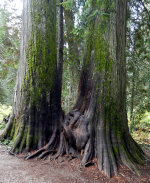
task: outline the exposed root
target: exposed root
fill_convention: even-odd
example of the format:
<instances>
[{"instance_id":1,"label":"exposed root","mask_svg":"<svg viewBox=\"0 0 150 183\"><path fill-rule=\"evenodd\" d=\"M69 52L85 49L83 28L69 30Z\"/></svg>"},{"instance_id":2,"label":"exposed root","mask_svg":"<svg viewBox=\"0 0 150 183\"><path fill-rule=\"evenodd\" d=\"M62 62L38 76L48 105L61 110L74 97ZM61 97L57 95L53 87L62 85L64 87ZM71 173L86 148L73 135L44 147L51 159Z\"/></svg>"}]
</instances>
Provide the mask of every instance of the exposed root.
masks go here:
<instances>
[{"instance_id":1,"label":"exposed root","mask_svg":"<svg viewBox=\"0 0 150 183\"><path fill-rule=\"evenodd\" d=\"M42 148L38 150L34 153L30 155L26 158L26 160L34 158L38 156L45 151L45 148Z\"/></svg>"},{"instance_id":2,"label":"exposed root","mask_svg":"<svg viewBox=\"0 0 150 183\"><path fill-rule=\"evenodd\" d=\"M50 151L45 151L37 158L40 159L46 158L46 156L47 156L51 153L53 152L49 150Z\"/></svg>"},{"instance_id":3,"label":"exposed root","mask_svg":"<svg viewBox=\"0 0 150 183\"><path fill-rule=\"evenodd\" d=\"M15 156L16 156L16 153L13 153L10 149L9 153L10 155Z\"/></svg>"},{"instance_id":4,"label":"exposed root","mask_svg":"<svg viewBox=\"0 0 150 183\"><path fill-rule=\"evenodd\" d=\"M76 109L67 114L63 123L62 124L61 129L59 129L55 126L53 133L47 145L41 148L32 154L26 157L26 160L31 159L37 157L37 159L45 159L49 156L51 160L55 160L63 156L63 162L65 157L69 161L77 157L81 162L80 167L85 167L92 163L93 158L95 155L95 145L97 145L96 154L98 161L98 167L100 171L103 169L107 177L111 177L113 174L117 175L118 171L118 167L120 163L125 165L131 170L135 172L139 175L141 174L137 169L135 163L143 164L145 160L145 156L143 152L140 148L135 142L129 134L125 133L124 136L120 136L120 132L122 129L118 127L118 133L114 132L113 125L112 128L106 119L105 121L104 115L102 109L100 112L99 117L96 128L97 132L96 137L95 136L95 128L92 122L93 118L90 116L93 116L91 111L87 110L83 115L80 111ZM21 135L21 131L18 135L18 141L15 142L20 143ZM9 152L13 155L17 155L13 151ZM21 130L24 131L25 126L22 126ZM97 139L97 144L95 144L95 138ZM92 104L88 105L92 107Z\"/></svg>"},{"instance_id":5,"label":"exposed root","mask_svg":"<svg viewBox=\"0 0 150 183\"><path fill-rule=\"evenodd\" d=\"M38 159L42 159L47 157L48 155L53 153L56 152L57 146L58 148L57 152L55 155L52 159L56 159L64 155L75 157L79 158L79 154L82 154L82 163L83 165L87 163L88 161L92 159L93 155L93 146L92 142L90 138L90 134L89 121L85 116L81 115L80 111L76 110L74 110L67 114L63 123L60 135L59 136L59 140L57 135L58 131L56 127L50 139L50 140L46 146L42 148L30 155L25 159L31 159L37 157ZM59 141L59 146L57 145L57 141Z\"/></svg>"}]
</instances>

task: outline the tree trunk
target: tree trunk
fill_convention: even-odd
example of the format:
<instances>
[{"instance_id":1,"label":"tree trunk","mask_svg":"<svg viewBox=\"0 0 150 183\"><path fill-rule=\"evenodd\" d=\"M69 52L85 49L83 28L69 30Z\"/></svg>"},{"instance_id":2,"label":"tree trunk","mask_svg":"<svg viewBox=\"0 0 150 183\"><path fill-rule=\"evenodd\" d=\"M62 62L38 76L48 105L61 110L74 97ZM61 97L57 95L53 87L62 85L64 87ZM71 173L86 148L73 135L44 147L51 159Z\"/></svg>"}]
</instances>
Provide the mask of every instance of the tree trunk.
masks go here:
<instances>
[{"instance_id":1,"label":"tree trunk","mask_svg":"<svg viewBox=\"0 0 150 183\"><path fill-rule=\"evenodd\" d=\"M58 31L58 53L57 57L58 61L58 75L59 79L57 79L61 82L58 85L59 88L60 86L60 92L62 89L62 81L63 65L63 54L64 40L63 31L64 33L63 28L63 6L60 4L63 3L63 0L60 0L59 3L60 3L59 8L59 16ZM61 92L60 93L61 95Z\"/></svg>"},{"instance_id":2,"label":"tree trunk","mask_svg":"<svg viewBox=\"0 0 150 183\"><path fill-rule=\"evenodd\" d=\"M22 35L21 52L18 72L15 93L13 110L11 115L7 126L2 136L4 138L9 138L14 140L14 146L11 152L19 153L23 151L28 151L39 148L43 147L49 140L49 139L53 139L50 145L56 148L59 137L60 123L60 118L62 113L61 106L61 84L62 64L60 59L57 65L56 50L56 1L54 0L45 1L39 0L23 0L23 20ZM59 75L57 74L59 71Z\"/></svg>"},{"instance_id":3,"label":"tree trunk","mask_svg":"<svg viewBox=\"0 0 150 183\"><path fill-rule=\"evenodd\" d=\"M131 95L130 110L130 122L131 120L130 129L130 133L131 133L133 128L134 122L134 111L133 113L134 108L134 104L135 90L135 63L136 65L135 61L134 52L133 50L133 54L132 67L132 72L133 70L132 77L132 86Z\"/></svg>"},{"instance_id":4,"label":"tree trunk","mask_svg":"<svg viewBox=\"0 0 150 183\"><path fill-rule=\"evenodd\" d=\"M59 122L61 109L60 106L60 99L57 91L57 86L54 82L50 86L46 83L41 83L40 77L39 66L36 71L28 66L33 66L32 62L27 65L28 70L27 74L30 73L38 78L38 82L36 84L34 76L32 80L27 76L24 89L21 96L22 112L20 116L21 122L14 149L27 143L31 144L34 140L34 136L30 136L33 130L32 125L36 129L34 135L39 128L34 126L38 124L43 131L39 134L43 134L42 138L47 139L44 135L49 134L49 140L48 144L31 155L27 159L37 156L41 158L56 150L57 145L59 140L59 146L55 158L65 154L79 157L80 153L82 157L82 165L86 165L96 156L99 170L104 170L105 174L109 177L117 173L119 164L123 163L132 170L138 172L134 163L144 164L145 155L142 150L132 138L129 133L126 110L126 64L125 57L126 35L126 16L127 0L118 0L114 2L110 1L95 1L90 2L94 13L90 24L86 42L84 58L83 59L83 66L80 78L77 101L72 111L67 114L61 126L61 132ZM31 100L33 97L37 88L37 84L41 90L40 95L34 95L40 100ZM47 82L47 76L45 81L45 74L42 81ZM100 13L101 14L95 12L95 6ZM30 134L26 138L26 130ZM27 88L28 86L32 86L32 90ZM45 123L48 124L47 129L45 129ZM13 114L10 119L15 119ZM32 59L36 63L38 59ZM42 90L41 86L47 86ZM35 101L38 101L38 105L35 105ZM54 72L50 71L48 76ZM51 44L47 47L51 49ZM36 53L32 58L36 58ZM50 96L49 100L45 97ZM54 11L48 11L50 14ZM33 43L37 44L37 40ZM41 59L39 59L40 65L41 63ZM46 92L49 89L50 93ZM50 36L54 34L47 34ZM56 81L51 79L50 76L51 81ZM44 133L45 131L50 133ZM38 135L38 141L40 139ZM41 69L46 69L42 67Z\"/></svg>"},{"instance_id":5,"label":"tree trunk","mask_svg":"<svg viewBox=\"0 0 150 183\"><path fill-rule=\"evenodd\" d=\"M97 157L99 170L104 170L105 174L109 177L118 172L118 168L121 163L133 170L139 173L136 167L136 163L144 164L145 155L142 150L130 135L128 125L126 109L126 62L125 58L126 36L126 18L127 0L119 0L114 3L109 2L110 4L103 2L103 5L98 3L93 5L99 7L99 11L107 11L104 13L110 13L109 16L102 16L96 15L90 26L87 38L82 70L79 84L77 101L72 111L66 115L63 125L60 144L57 157L63 154L77 154L75 155L83 154L82 159L82 165L86 165L95 156ZM113 6L113 10L109 8Z\"/></svg>"}]
</instances>

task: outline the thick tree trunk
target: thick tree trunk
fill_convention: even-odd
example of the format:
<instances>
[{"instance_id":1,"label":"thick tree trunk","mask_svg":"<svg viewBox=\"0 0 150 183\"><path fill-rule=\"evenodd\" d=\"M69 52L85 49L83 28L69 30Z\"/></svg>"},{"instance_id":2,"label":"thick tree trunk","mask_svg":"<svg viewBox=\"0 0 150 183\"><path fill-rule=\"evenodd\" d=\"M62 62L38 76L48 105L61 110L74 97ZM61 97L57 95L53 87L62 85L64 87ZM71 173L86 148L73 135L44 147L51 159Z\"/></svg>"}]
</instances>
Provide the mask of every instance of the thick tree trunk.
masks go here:
<instances>
[{"instance_id":1,"label":"thick tree trunk","mask_svg":"<svg viewBox=\"0 0 150 183\"><path fill-rule=\"evenodd\" d=\"M60 124L61 108L61 82L62 66L61 59L57 65L56 52L56 1L52 0L48 1L36 0L28 1L30 0L26 0L22 2L24 6L23 11L23 23L22 34L21 55L20 59L15 93L13 110L7 126L2 136L4 138L9 138L14 140L14 146L12 152L18 153L24 151L28 151L42 147L52 138L51 145L56 148L59 137ZM59 77L57 74L57 67L59 72Z\"/></svg>"},{"instance_id":2,"label":"thick tree trunk","mask_svg":"<svg viewBox=\"0 0 150 183\"><path fill-rule=\"evenodd\" d=\"M122 163L124 164L132 170L139 172L136 168L136 163L144 164L145 155L142 150L132 138L129 133L126 109L126 63L125 58L126 36L126 16L127 0L118 0L114 6L114 11L111 10L110 17L104 17L96 16L94 21L92 21L87 39L83 64L83 68L81 74L77 100L76 104L71 112L67 114L62 127L61 140L57 156L72 153L78 155L79 153L83 154L82 159L82 165L85 165L92 160L95 155L98 161L98 167L100 170L104 170L105 174L109 177L118 172L118 166ZM109 4L103 4L104 10L109 11Z\"/></svg>"},{"instance_id":3,"label":"thick tree trunk","mask_svg":"<svg viewBox=\"0 0 150 183\"><path fill-rule=\"evenodd\" d=\"M59 3L60 3L59 8L59 16L58 31L58 52L57 54L58 64L57 68L58 66L58 76L60 83L58 83L58 87L60 87L60 92L62 89L62 81L63 65L63 52L64 42L64 38L63 33L64 35L63 24L63 6L60 4L63 3L63 0L60 0ZM61 92L60 93L61 95ZM60 97L61 99L61 96Z\"/></svg>"},{"instance_id":4,"label":"thick tree trunk","mask_svg":"<svg viewBox=\"0 0 150 183\"><path fill-rule=\"evenodd\" d=\"M40 142L45 142L49 138L48 144L26 158L28 159L39 155L39 158L43 158L50 153L55 151L59 142L59 146L55 158L65 154L79 157L81 153L82 160L81 162L84 166L90 162L94 156L97 157L97 162L99 170L104 170L105 174L109 177L117 173L119 165L122 163L131 169L137 171L135 163L143 164L145 157L142 150L132 138L129 133L126 111L126 67L125 56L126 34L126 12L127 0L118 0L113 2L92 1L92 7L96 5L96 6L100 12L106 11L103 16L98 14L92 19L87 37L82 71L81 73L77 100L73 110L66 115L64 120L61 124L61 132L59 122L61 109L60 104L59 90L54 82L48 88L49 94L47 91L48 84L43 82L48 80L40 80L40 71L30 68L30 62L27 71L37 78L41 83L35 81L35 77L31 81L27 74L27 78L24 89L21 96L22 105L20 116L21 121L19 126L14 148L15 152L18 147L30 147L31 142L35 142L33 134L41 134L38 137L38 143L34 143L35 145L40 144L39 148L43 144ZM40 95L35 95L39 100L32 100L33 97L38 86L43 86L43 85L47 87L40 91ZM52 78L50 83L58 80L51 76L52 69L49 73ZM11 115L10 121L16 120L15 116ZM36 38L33 45L38 47ZM32 86L32 90L28 90L28 86ZM33 59L36 65L37 59ZM34 105L36 101L38 101L38 105ZM109 17L104 15L110 13ZM39 130L40 128L40 133L35 132ZM41 56L39 61L41 65ZM48 126L44 126L45 122ZM9 121L8 126L11 126ZM41 78L44 79L45 75ZM33 132L33 125L34 127L34 133ZM51 48L48 53L51 52ZM35 57L30 58L36 58L36 54Z\"/></svg>"},{"instance_id":5,"label":"thick tree trunk","mask_svg":"<svg viewBox=\"0 0 150 183\"><path fill-rule=\"evenodd\" d=\"M110 18L97 16L92 20L87 39L84 58L83 61L83 66L80 78L77 101L72 111L67 114L63 123L60 138L60 142L56 158L64 154L76 156L80 154L82 155L82 159L81 164L84 166L90 162L94 156L96 156L99 170L104 170L105 174L109 177L118 172L118 166L122 163L124 164L132 170L138 172L136 168L135 163L143 164L144 162L145 156L142 150L132 138L129 133L126 111L126 69L125 54L126 32L126 12L127 0L118 0L114 6L115 11L111 11ZM41 149L30 156L28 158L34 157L40 154L40 158L43 158L49 151ZM104 9L109 11L108 4L103 4ZM101 4L97 4L101 9Z\"/></svg>"}]
</instances>

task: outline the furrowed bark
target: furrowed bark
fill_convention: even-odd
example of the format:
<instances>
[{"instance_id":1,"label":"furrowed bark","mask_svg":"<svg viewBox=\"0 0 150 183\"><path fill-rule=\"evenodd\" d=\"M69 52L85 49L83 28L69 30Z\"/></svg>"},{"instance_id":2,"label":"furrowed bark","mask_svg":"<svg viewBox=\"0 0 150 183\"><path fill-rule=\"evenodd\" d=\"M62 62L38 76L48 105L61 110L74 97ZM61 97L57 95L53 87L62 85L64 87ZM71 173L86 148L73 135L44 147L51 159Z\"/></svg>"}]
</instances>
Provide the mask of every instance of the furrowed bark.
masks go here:
<instances>
[{"instance_id":1,"label":"furrowed bark","mask_svg":"<svg viewBox=\"0 0 150 183\"><path fill-rule=\"evenodd\" d=\"M24 151L28 152L34 149L41 148L52 138L53 139L55 130L55 136L56 141L52 145L56 147L58 145L59 141L60 119L62 114L60 97L61 99L61 79L62 71L61 60L57 65L56 44L56 1L52 0L48 1L36 0L28 1L30 0L25 0L23 3L23 15L22 38L21 50L19 66L17 77L14 100L13 110L6 129L2 135L2 138L9 138L14 140L14 146L11 151L17 153ZM57 125L57 131L55 129Z\"/></svg>"},{"instance_id":2,"label":"furrowed bark","mask_svg":"<svg viewBox=\"0 0 150 183\"><path fill-rule=\"evenodd\" d=\"M121 1L116 1L114 7L115 11L110 14L110 18L101 20L101 17L96 16L90 27L85 50L85 54L83 63L83 67L80 78L77 101L72 111L68 114L68 118L64 122L63 131L64 129L65 138L68 145L72 147L76 153L80 153L85 152L81 163L86 164L94 156L96 156L98 160L98 166L100 170L104 170L105 174L109 177L118 173L118 168L121 163L125 164L129 168L137 172L136 163L143 164L145 157L143 152L129 134L129 130L127 122L126 107L126 68L125 55L126 33L126 11L127 1L123 0ZM96 94L95 102L91 110L90 104L93 99L92 93L93 87ZM93 111L93 113L90 117L89 110ZM95 144L96 148L96 153L94 150L94 146L91 144ZM97 83L95 89L94 87L93 82ZM103 23L105 26L105 30L102 29ZM90 143L91 139L97 139L92 142ZM115 20L117 24L112 24ZM108 8L106 3L105 8ZM94 133L91 132L93 128ZM81 114L79 118L78 114ZM87 155L89 152L89 158Z\"/></svg>"}]
</instances>

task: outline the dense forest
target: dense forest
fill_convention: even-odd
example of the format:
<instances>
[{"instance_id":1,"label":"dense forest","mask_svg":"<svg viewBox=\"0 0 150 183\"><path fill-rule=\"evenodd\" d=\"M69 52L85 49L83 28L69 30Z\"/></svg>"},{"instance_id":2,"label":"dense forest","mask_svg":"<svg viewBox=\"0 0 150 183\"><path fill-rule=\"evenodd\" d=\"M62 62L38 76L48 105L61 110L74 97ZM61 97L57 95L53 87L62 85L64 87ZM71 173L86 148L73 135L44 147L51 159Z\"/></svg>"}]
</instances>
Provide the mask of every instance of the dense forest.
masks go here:
<instances>
[{"instance_id":1,"label":"dense forest","mask_svg":"<svg viewBox=\"0 0 150 183\"><path fill-rule=\"evenodd\" d=\"M38 157L40 160L49 156L53 159L66 156L79 159L83 167L87 166L96 158L99 171L103 171L108 178L117 175L119 165L124 165L138 174L137 164L144 165L148 158L145 154L142 147L136 137L137 131L144 132L144 140L146 144L150 144L150 84L150 4L149 0L63 0L23 0L23 11L21 17L15 13L15 8L10 10L8 2L0 6L0 107L0 114L4 119L0 126L5 122L7 124L0 137L2 142L8 141L12 143L10 153L14 155L23 153L26 159ZM13 106L10 114L4 112L9 106Z\"/></svg>"}]
</instances>

